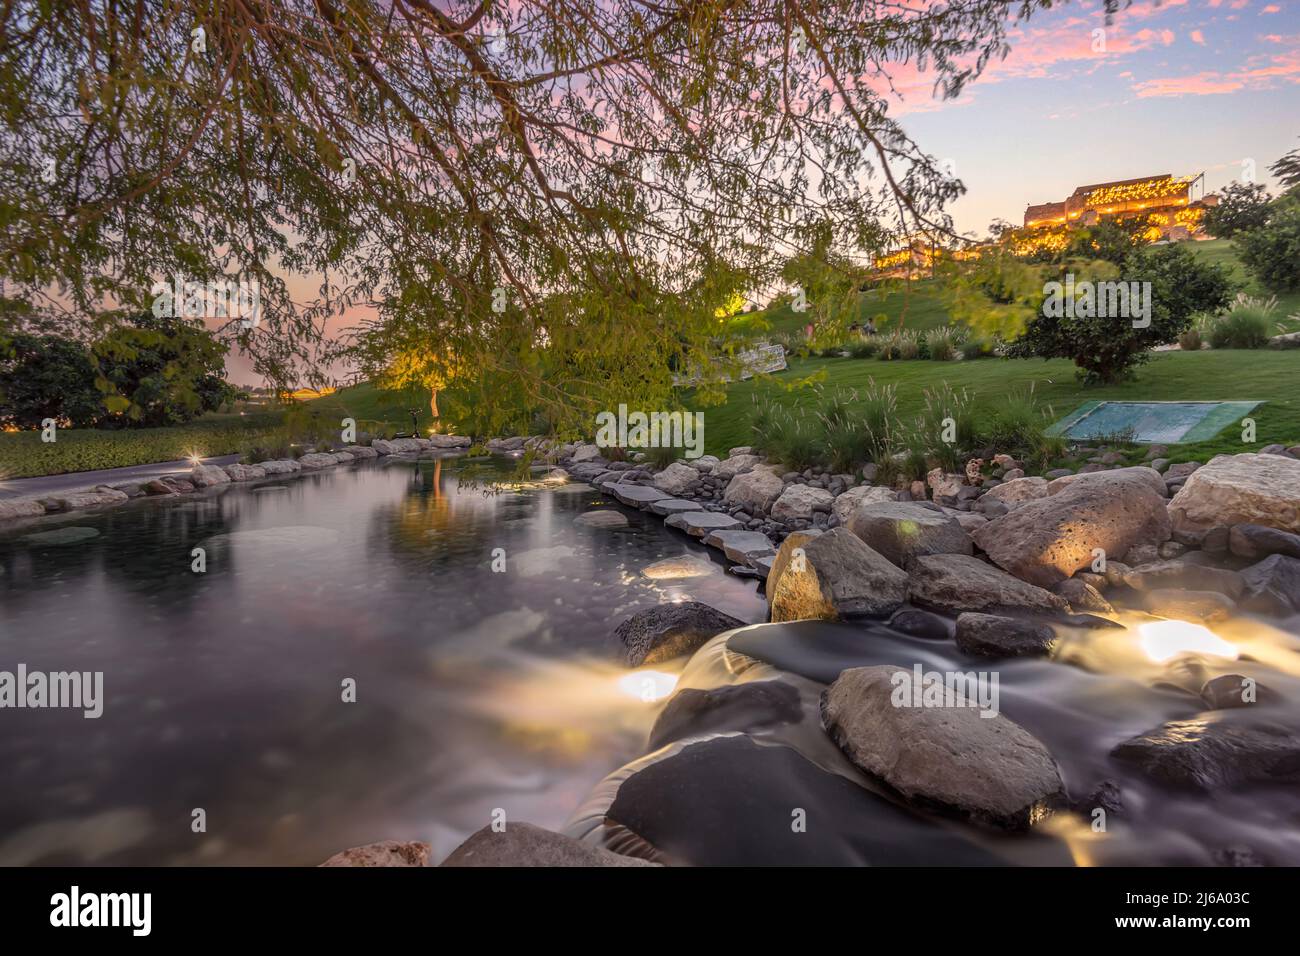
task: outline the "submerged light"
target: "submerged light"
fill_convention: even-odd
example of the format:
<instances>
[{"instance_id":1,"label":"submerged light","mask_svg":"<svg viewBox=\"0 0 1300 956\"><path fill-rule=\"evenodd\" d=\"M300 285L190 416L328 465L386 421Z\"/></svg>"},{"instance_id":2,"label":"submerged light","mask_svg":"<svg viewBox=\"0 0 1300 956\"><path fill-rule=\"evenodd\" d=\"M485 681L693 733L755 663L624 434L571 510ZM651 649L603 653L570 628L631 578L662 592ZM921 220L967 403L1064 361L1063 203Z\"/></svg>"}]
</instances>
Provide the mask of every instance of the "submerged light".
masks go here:
<instances>
[{"instance_id":1,"label":"submerged light","mask_svg":"<svg viewBox=\"0 0 1300 956\"><path fill-rule=\"evenodd\" d=\"M1176 620L1167 620L1139 625L1140 644L1144 652L1157 663L1163 663L1183 653L1205 654L1233 659L1238 658L1238 651L1236 647L1202 625Z\"/></svg>"},{"instance_id":2,"label":"submerged light","mask_svg":"<svg viewBox=\"0 0 1300 956\"><path fill-rule=\"evenodd\" d=\"M676 687L678 676L654 670L634 671L621 677L617 681L620 692L648 703L660 700L670 695Z\"/></svg>"}]
</instances>

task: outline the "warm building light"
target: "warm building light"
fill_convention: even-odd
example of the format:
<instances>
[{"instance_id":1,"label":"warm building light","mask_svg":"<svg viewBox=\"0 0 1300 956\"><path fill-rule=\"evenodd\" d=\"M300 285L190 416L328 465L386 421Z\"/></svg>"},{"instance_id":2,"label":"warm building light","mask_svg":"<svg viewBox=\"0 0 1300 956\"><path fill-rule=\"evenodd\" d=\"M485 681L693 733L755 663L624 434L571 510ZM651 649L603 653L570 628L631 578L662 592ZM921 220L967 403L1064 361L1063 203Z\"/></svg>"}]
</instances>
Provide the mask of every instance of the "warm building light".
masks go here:
<instances>
[{"instance_id":1,"label":"warm building light","mask_svg":"<svg viewBox=\"0 0 1300 956\"><path fill-rule=\"evenodd\" d=\"M1202 625L1176 620L1168 620L1139 625L1140 645L1145 653L1155 662L1163 663L1182 654L1203 654L1233 659L1238 658L1238 651L1236 647Z\"/></svg>"}]
</instances>

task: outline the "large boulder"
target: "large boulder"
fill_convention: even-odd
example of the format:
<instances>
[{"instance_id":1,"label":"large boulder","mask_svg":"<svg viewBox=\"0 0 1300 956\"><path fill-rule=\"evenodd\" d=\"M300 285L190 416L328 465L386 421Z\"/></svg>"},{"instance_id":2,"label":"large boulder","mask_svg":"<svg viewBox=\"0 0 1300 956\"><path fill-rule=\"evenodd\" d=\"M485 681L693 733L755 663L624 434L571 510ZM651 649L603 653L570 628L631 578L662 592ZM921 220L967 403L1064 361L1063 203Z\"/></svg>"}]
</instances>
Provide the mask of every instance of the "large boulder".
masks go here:
<instances>
[{"instance_id":1,"label":"large boulder","mask_svg":"<svg viewBox=\"0 0 1300 956\"><path fill-rule=\"evenodd\" d=\"M319 866L326 867L427 867L432 847L426 842L402 842L389 840L357 847L350 848L332 856Z\"/></svg>"},{"instance_id":2,"label":"large boulder","mask_svg":"<svg viewBox=\"0 0 1300 956\"><path fill-rule=\"evenodd\" d=\"M628 667L660 663L691 652L721 632L745 626L744 622L703 603L691 601L658 605L638 612L618 626L614 633L614 645Z\"/></svg>"},{"instance_id":3,"label":"large boulder","mask_svg":"<svg viewBox=\"0 0 1300 956\"><path fill-rule=\"evenodd\" d=\"M712 476L725 479L731 479L737 475L750 470L762 461L762 457L748 453L740 453L732 455L714 465L711 471Z\"/></svg>"},{"instance_id":4,"label":"large boulder","mask_svg":"<svg viewBox=\"0 0 1300 956\"><path fill-rule=\"evenodd\" d=\"M755 560L773 555L776 550L771 540L761 532L736 529L710 531L703 539L706 545L720 549L730 561L752 567Z\"/></svg>"},{"instance_id":5,"label":"large boulder","mask_svg":"<svg viewBox=\"0 0 1300 956\"><path fill-rule=\"evenodd\" d=\"M936 807L974 821L1009 828L1026 828L1047 814L1064 789L1051 753L1040 741L1003 715L981 710L971 700L953 690L951 706L914 706L909 690L915 672L891 665L845 669L822 696L822 724L851 762L868 774L885 782L907 799L924 807Z\"/></svg>"},{"instance_id":6,"label":"large boulder","mask_svg":"<svg viewBox=\"0 0 1300 956\"><path fill-rule=\"evenodd\" d=\"M445 867L611 867L655 866L651 862L626 856L598 847L588 845L565 835L552 832L528 823L510 822L499 832L489 825L474 833L439 865Z\"/></svg>"},{"instance_id":7,"label":"large boulder","mask_svg":"<svg viewBox=\"0 0 1300 956\"><path fill-rule=\"evenodd\" d=\"M796 483L786 486L771 507L771 517L779 521L786 522L797 520L811 520L815 512L829 512L835 497L828 491L814 486Z\"/></svg>"},{"instance_id":8,"label":"large boulder","mask_svg":"<svg viewBox=\"0 0 1300 956\"><path fill-rule=\"evenodd\" d=\"M1217 456L1190 476L1180 491L1168 504L1174 530L1185 533L1202 532L1220 526L1251 524L1300 533L1300 461L1280 455L1243 453Z\"/></svg>"},{"instance_id":9,"label":"large boulder","mask_svg":"<svg viewBox=\"0 0 1300 956\"><path fill-rule=\"evenodd\" d=\"M1136 544L1160 544L1169 538L1170 530L1165 501L1143 478L1118 472L1108 474L1105 481L1079 482L1039 500L1028 501L976 530L975 542L1000 567L1031 583L1050 587L1093 563L1095 549L1101 549L1109 556L1120 557Z\"/></svg>"},{"instance_id":10,"label":"large boulder","mask_svg":"<svg viewBox=\"0 0 1300 956\"><path fill-rule=\"evenodd\" d=\"M1241 575L1236 571L1201 564L1183 559L1174 559L1150 563L1134 568L1129 568L1120 572L1119 582L1137 591L1145 592L1174 588L1197 591L1216 591L1236 600L1246 587Z\"/></svg>"},{"instance_id":11,"label":"large boulder","mask_svg":"<svg viewBox=\"0 0 1300 956\"><path fill-rule=\"evenodd\" d=\"M582 526L596 528L623 528L629 526L629 521L622 513L615 510L596 510L585 512L574 518L574 523Z\"/></svg>"},{"instance_id":12,"label":"large boulder","mask_svg":"<svg viewBox=\"0 0 1300 956\"><path fill-rule=\"evenodd\" d=\"M700 480L700 472L690 465L679 462L674 462L654 476L653 483L656 488L671 495L681 495Z\"/></svg>"},{"instance_id":13,"label":"large boulder","mask_svg":"<svg viewBox=\"0 0 1300 956\"><path fill-rule=\"evenodd\" d=\"M999 502L1011 509L1026 502L1048 497L1048 480L1041 477L1020 477L1002 483L986 491L980 500L986 502Z\"/></svg>"},{"instance_id":14,"label":"large boulder","mask_svg":"<svg viewBox=\"0 0 1300 956\"><path fill-rule=\"evenodd\" d=\"M1068 602L1057 595L1012 576L988 563L968 555L943 554L917 557L909 566L910 582L909 595L913 603L952 613L967 611L995 612L1008 610L1027 609L1049 612L1069 612Z\"/></svg>"},{"instance_id":15,"label":"large boulder","mask_svg":"<svg viewBox=\"0 0 1300 956\"><path fill-rule=\"evenodd\" d=\"M835 497L832 507L832 515L838 520L838 524L847 526L853 513L859 505L897 500L897 493L891 488L883 486L861 485L849 489Z\"/></svg>"},{"instance_id":16,"label":"large boulder","mask_svg":"<svg viewBox=\"0 0 1300 956\"><path fill-rule=\"evenodd\" d=\"M124 492L104 486L99 486L93 490L57 494L43 500L46 511L59 512L118 505L128 500L129 496Z\"/></svg>"},{"instance_id":17,"label":"large boulder","mask_svg":"<svg viewBox=\"0 0 1300 956\"><path fill-rule=\"evenodd\" d=\"M1121 481L1136 479L1146 484L1154 492L1162 497L1166 494L1167 487L1163 476L1153 468L1145 465L1081 473L1061 476L1049 482L1047 489L1048 495L1055 495L1069 488L1080 485L1106 485L1117 479Z\"/></svg>"},{"instance_id":18,"label":"large boulder","mask_svg":"<svg viewBox=\"0 0 1300 956\"><path fill-rule=\"evenodd\" d=\"M574 463L581 463L603 458L603 450L598 446L594 444L584 444L578 446L573 452L569 459Z\"/></svg>"},{"instance_id":19,"label":"large boulder","mask_svg":"<svg viewBox=\"0 0 1300 956\"><path fill-rule=\"evenodd\" d=\"M771 466L755 466L751 470L737 475L730 480L724 493L723 500L729 505L738 505L751 514L765 513L782 493L784 486L782 480Z\"/></svg>"},{"instance_id":20,"label":"large boulder","mask_svg":"<svg viewBox=\"0 0 1300 956\"><path fill-rule=\"evenodd\" d=\"M940 511L917 503L896 501L861 504L851 515L848 528L866 544L899 567L905 567L915 557L934 554L973 554L971 538L956 520Z\"/></svg>"},{"instance_id":21,"label":"large boulder","mask_svg":"<svg viewBox=\"0 0 1300 956\"><path fill-rule=\"evenodd\" d=\"M955 632L956 645L964 652L977 656L996 658L1019 657L1049 657L1057 641L1051 626L1023 619L973 612L964 612L957 617Z\"/></svg>"},{"instance_id":22,"label":"large boulder","mask_svg":"<svg viewBox=\"0 0 1300 956\"><path fill-rule=\"evenodd\" d=\"M463 436L440 434L433 434L428 437L429 446L433 448L443 449L469 447L472 443L472 439L467 436Z\"/></svg>"},{"instance_id":23,"label":"large boulder","mask_svg":"<svg viewBox=\"0 0 1300 956\"><path fill-rule=\"evenodd\" d=\"M341 450L356 459L370 459L379 457L378 451L369 446L357 445L350 445Z\"/></svg>"},{"instance_id":24,"label":"large boulder","mask_svg":"<svg viewBox=\"0 0 1300 956\"><path fill-rule=\"evenodd\" d=\"M333 453L309 453L301 456L298 461L303 469L321 469L333 466L339 463Z\"/></svg>"},{"instance_id":25,"label":"large boulder","mask_svg":"<svg viewBox=\"0 0 1300 956\"><path fill-rule=\"evenodd\" d=\"M907 600L908 575L845 529L837 528L812 538L792 533L784 541L765 585L771 604L771 621L776 622L810 619L834 620L852 616L888 616Z\"/></svg>"},{"instance_id":26,"label":"large boulder","mask_svg":"<svg viewBox=\"0 0 1300 956\"><path fill-rule=\"evenodd\" d=\"M269 460L257 464L262 469L266 475L282 475L291 474L301 471L301 466L296 460L290 459L280 459L276 460Z\"/></svg>"},{"instance_id":27,"label":"large boulder","mask_svg":"<svg viewBox=\"0 0 1300 956\"><path fill-rule=\"evenodd\" d=\"M1188 789L1207 790L1250 783L1279 784L1300 782L1300 735L1295 728L1278 724L1227 719L1223 712L1210 712L1185 720L1171 721L1116 746L1112 751L1113 756L1137 766L1150 776L1165 784Z\"/></svg>"},{"instance_id":28,"label":"large boulder","mask_svg":"<svg viewBox=\"0 0 1300 956\"><path fill-rule=\"evenodd\" d=\"M225 470L218 466L196 463L191 472L189 480L197 487L202 488L228 483L232 480Z\"/></svg>"}]
</instances>

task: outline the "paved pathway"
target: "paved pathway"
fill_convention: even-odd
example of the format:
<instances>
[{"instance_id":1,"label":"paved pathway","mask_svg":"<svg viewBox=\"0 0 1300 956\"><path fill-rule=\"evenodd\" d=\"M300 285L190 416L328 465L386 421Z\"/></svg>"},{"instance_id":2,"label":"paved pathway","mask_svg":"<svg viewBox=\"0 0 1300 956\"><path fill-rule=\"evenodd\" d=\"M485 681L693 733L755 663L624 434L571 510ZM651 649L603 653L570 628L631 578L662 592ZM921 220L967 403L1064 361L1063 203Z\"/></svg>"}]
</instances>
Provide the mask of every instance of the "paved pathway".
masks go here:
<instances>
[{"instance_id":1,"label":"paved pathway","mask_svg":"<svg viewBox=\"0 0 1300 956\"><path fill-rule=\"evenodd\" d=\"M88 489L100 484L114 484L130 481L142 482L160 476L190 471L193 465L189 459L101 470L80 472L48 476L0 481L0 498L26 497L70 492ZM239 461L239 455L227 455L201 459L206 464L225 465Z\"/></svg>"}]
</instances>

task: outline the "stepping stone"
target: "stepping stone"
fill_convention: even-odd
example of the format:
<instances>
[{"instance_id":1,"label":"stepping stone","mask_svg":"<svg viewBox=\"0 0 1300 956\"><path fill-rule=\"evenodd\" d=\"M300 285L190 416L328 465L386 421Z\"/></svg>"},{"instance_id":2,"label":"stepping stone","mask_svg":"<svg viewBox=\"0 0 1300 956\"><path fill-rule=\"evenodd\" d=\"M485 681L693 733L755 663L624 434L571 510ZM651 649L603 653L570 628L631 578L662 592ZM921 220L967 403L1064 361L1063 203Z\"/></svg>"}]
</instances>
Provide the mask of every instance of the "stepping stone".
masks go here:
<instances>
[{"instance_id":1,"label":"stepping stone","mask_svg":"<svg viewBox=\"0 0 1300 956\"><path fill-rule=\"evenodd\" d=\"M652 580L679 579L707 576L714 573L715 566L707 560L689 555L683 555L658 561L642 569L641 574Z\"/></svg>"},{"instance_id":2,"label":"stepping stone","mask_svg":"<svg viewBox=\"0 0 1300 956\"><path fill-rule=\"evenodd\" d=\"M621 502L627 505L640 508L644 510L652 503L672 496L651 486L616 483L605 489Z\"/></svg>"},{"instance_id":3,"label":"stepping stone","mask_svg":"<svg viewBox=\"0 0 1300 956\"><path fill-rule=\"evenodd\" d=\"M696 511L673 514L666 519L665 524L683 531L693 536L702 538L712 531L743 529L743 523L731 516L723 513Z\"/></svg>"},{"instance_id":4,"label":"stepping stone","mask_svg":"<svg viewBox=\"0 0 1300 956\"><path fill-rule=\"evenodd\" d=\"M759 576L765 579L769 576L775 559L775 554L752 558L750 565Z\"/></svg>"},{"instance_id":5,"label":"stepping stone","mask_svg":"<svg viewBox=\"0 0 1300 956\"><path fill-rule=\"evenodd\" d=\"M612 510L589 511L574 519L574 524L597 528L612 528L627 527L629 523L627 518L620 512Z\"/></svg>"},{"instance_id":6,"label":"stepping stone","mask_svg":"<svg viewBox=\"0 0 1300 956\"><path fill-rule=\"evenodd\" d=\"M669 497L650 503L650 510L657 515L665 516L696 511L699 507L698 502L682 499Z\"/></svg>"},{"instance_id":7,"label":"stepping stone","mask_svg":"<svg viewBox=\"0 0 1300 956\"><path fill-rule=\"evenodd\" d=\"M728 559L741 564L750 565L752 561L765 556L773 556L775 552L772 542L766 535L755 531L726 530L710 532L703 540L706 545L721 549Z\"/></svg>"}]
</instances>

